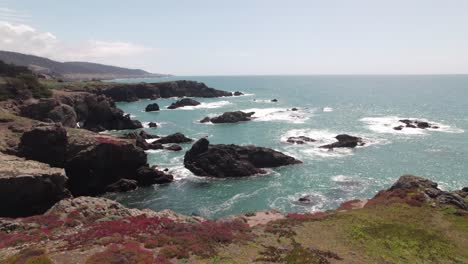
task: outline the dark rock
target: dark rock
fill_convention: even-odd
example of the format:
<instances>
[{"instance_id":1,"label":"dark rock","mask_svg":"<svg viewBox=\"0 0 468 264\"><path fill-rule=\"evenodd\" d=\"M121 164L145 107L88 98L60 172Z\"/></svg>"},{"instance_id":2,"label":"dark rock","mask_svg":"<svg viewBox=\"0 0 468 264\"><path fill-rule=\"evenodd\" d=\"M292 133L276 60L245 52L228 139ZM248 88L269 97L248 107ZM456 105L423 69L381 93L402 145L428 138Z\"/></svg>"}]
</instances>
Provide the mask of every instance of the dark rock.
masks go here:
<instances>
[{"instance_id":1,"label":"dark rock","mask_svg":"<svg viewBox=\"0 0 468 264\"><path fill-rule=\"evenodd\" d=\"M430 180L420 177L412 175L403 175L390 187L389 191L391 191L399 189L409 189L428 188L432 188L436 189L438 185L434 182Z\"/></svg>"},{"instance_id":2,"label":"dark rock","mask_svg":"<svg viewBox=\"0 0 468 264\"><path fill-rule=\"evenodd\" d=\"M311 201L311 197L309 196L305 196L298 199L298 201L302 203L310 203Z\"/></svg>"},{"instance_id":3,"label":"dark rock","mask_svg":"<svg viewBox=\"0 0 468 264\"><path fill-rule=\"evenodd\" d=\"M55 167L64 167L67 154L67 146L68 142L67 131L59 124L56 125L38 126L23 134L19 146L19 151L20 155L30 159L49 164Z\"/></svg>"},{"instance_id":4,"label":"dark rock","mask_svg":"<svg viewBox=\"0 0 468 264\"><path fill-rule=\"evenodd\" d=\"M271 102L278 102L278 100L276 99L272 99Z\"/></svg>"},{"instance_id":5,"label":"dark rock","mask_svg":"<svg viewBox=\"0 0 468 264\"><path fill-rule=\"evenodd\" d=\"M143 186L147 186L155 184L160 184L169 183L173 181L173 176L153 168L149 168L148 166L143 166L138 169L138 173L136 175L134 179L138 182L138 185Z\"/></svg>"},{"instance_id":6,"label":"dark rock","mask_svg":"<svg viewBox=\"0 0 468 264\"><path fill-rule=\"evenodd\" d=\"M210 122L210 118L208 117L203 118L201 121L200 119L200 123L205 123Z\"/></svg>"},{"instance_id":7,"label":"dark rock","mask_svg":"<svg viewBox=\"0 0 468 264\"><path fill-rule=\"evenodd\" d=\"M202 138L195 143L189 151L185 154L184 161L184 166L196 175L200 176L223 177L236 177L252 175L265 172L260 168L268 168L300 163L302 162L291 157L271 149L253 146L248 146L226 145L222 144L218 145L210 145L206 138Z\"/></svg>"},{"instance_id":8,"label":"dark rock","mask_svg":"<svg viewBox=\"0 0 468 264\"><path fill-rule=\"evenodd\" d=\"M175 144L172 145L165 148L166 150L177 151L181 151L182 149L183 148L179 145Z\"/></svg>"},{"instance_id":9,"label":"dark rock","mask_svg":"<svg viewBox=\"0 0 468 264\"><path fill-rule=\"evenodd\" d=\"M232 94L235 96L240 96L244 95L242 92L238 91L237 91Z\"/></svg>"},{"instance_id":10,"label":"dark rock","mask_svg":"<svg viewBox=\"0 0 468 264\"><path fill-rule=\"evenodd\" d=\"M171 104L171 105L166 108L170 109L174 109L186 106L195 106L200 105L200 102L197 101L192 99L186 98L185 98Z\"/></svg>"},{"instance_id":11,"label":"dark rock","mask_svg":"<svg viewBox=\"0 0 468 264\"><path fill-rule=\"evenodd\" d=\"M305 136L299 136L297 137L289 137L287 140L288 143L297 144L305 144L305 142L313 142L317 141L313 139Z\"/></svg>"},{"instance_id":12,"label":"dark rock","mask_svg":"<svg viewBox=\"0 0 468 264\"><path fill-rule=\"evenodd\" d=\"M407 128L414 128L425 129L430 128L437 129L440 127L436 126L435 126L425 121L413 120L407 119L403 119L398 121L405 124ZM399 130L403 129L403 126L398 126L402 128L397 130Z\"/></svg>"},{"instance_id":13,"label":"dark rock","mask_svg":"<svg viewBox=\"0 0 468 264\"><path fill-rule=\"evenodd\" d=\"M326 148L330 149L337 148L354 148L359 145L360 146L364 145L365 144L360 137L351 136L346 134L342 134L335 137L335 138L339 141L334 143L322 146L319 147L322 148Z\"/></svg>"},{"instance_id":14,"label":"dark rock","mask_svg":"<svg viewBox=\"0 0 468 264\"><path fill-rule=\"evenodd\" d=\"M145 140L148 139L158 138L158 136L154 135L147 134L146 132L142 131L138 132L140 133L135 132L131 133L125 135L124 138L135 139L135 142L136 146L142 148L143 150L158 149L162 149L163 147L161 144L157 143L149 143Z\"/></svg>"},{"instance_id":15,"label":"dark rock","mask_svg":"<svg viewBox=\"0 0 468 264\"><path fill-rule=\"evenodd\" d=\"M151 128L156 128L158 126L157 123L153 122L151 122L147 125Z\"/></svg>"},{"instance_id":16,"label":"dark rock","mask_svg":"<svg viewBox=\"0 0 468 264\"><path fill-rule=\"evenodd\" d=\"M181 133L176 133L163 137L162 137L155 142L158 143L163 144L176 143L176 144L192 142L193 140L187 137Z\"/></svg>"},{"instance_id":17,"label":"dark rock","mask_svg":"<svg viewBox=\"0 0 468 264\"><path fill-rule=\"evenodd\" d=\"M298 111L298 109L296 108L292 108L291 111Z\"/></svg>"},{"instance_id":18,"label":"dark rock","mask_svg":"<svg viewBox=\"0 0 468 264\"><path fill-rule=\"evenodd\" d=\"M68 105L62 104L58 106L57 106L48 113L47 117L53 121L54 122L61 123L63 126L68 127L75 128L77 123L77 115L73 108Z\"/></svg>"},{"instance_id":19,"label":"dark rock","mask_svg":"<svg viewBox=\"0 0 468 264\"><path fill-rule=\"evenodd\" d=\"M401 125L396 127L392 128L395 130L401 130L405 127Z\"/></svg>"},{"instance_id":20,"label":"dark rock","mask_svg":"<svg viewBox=\"0 0 468 264\"><path fill-rule=\"evenodd\" d=\"M222 91L207 87L204 83L182 80L180 81L153 83L123 84L106 85L94 91L96 93L105 95L116 101L135 101L139 99L154 99L159 98L182 97L202 97L209 98L227 96L232 96L231 92Z\"/></svg>"},{"instance_id":21,"label":"dark rock","mask_svg":"<svg viewBox=\"0 0 468 264\"><path fill-rule=\"evenodd\" d=\"M105 191L108 192L125 192L129 191L134 190L138 187L137 182L136 180L122 179L121 179L116 182L112 184L107 186Z\"/></svg>"},{"instance_id":22,"label":"dark rock","mask_svg":"<svg viewBox=\"0 0 468 264\"><path fill-rule=\"evenodd\" d=\"M135 177L139 168L146 165L147 161L146 155L142 149L134 146L131 142L117 141L113 142L108 140L103 140L103 142L89 147L81 151L69 160L64 168L69 179L69 184L72 194L77 196L84 195L96 195L104 192L107 186L123 178L131 179Z\"/></svg>"},{"instance_id":23,"label":"dark rock","mask_svg":"<svg viewBox=\"0 0 468 264\"><path fill-rule=\"evenodd\" d=\"M53 168L46 164L0 153L0 201L0 217L24 217L43 213L60 200L71 196L66 188L67 180L63 169Z\"/></svg>"},{"instance_id":24,"label":"dark rock","mask_svg":"<svg viewBox=\"0 0 468 264\"><path fill-rule=\"evenodd\" d=\"M156 103L151 103L153 104L148 104L150 105L146 106L145 111L148 112L155 111L159 111L160 109L158 104Z\"/></svg>"},{"instance_id":25,"label":"dark rock","mask_svg":"<svg viewBox=\"0 0 468 264\"><path fill-rule=\"evenodd\" d=\"M243 121L248 121L252 120L251 116L256 113L252 112L247 113L240 111L237 111L233 112L226 112L219 116L211 118L206 117L201 121L205 121L207 119L213 123L235 123Z\"/></svg>"}]
</instances>

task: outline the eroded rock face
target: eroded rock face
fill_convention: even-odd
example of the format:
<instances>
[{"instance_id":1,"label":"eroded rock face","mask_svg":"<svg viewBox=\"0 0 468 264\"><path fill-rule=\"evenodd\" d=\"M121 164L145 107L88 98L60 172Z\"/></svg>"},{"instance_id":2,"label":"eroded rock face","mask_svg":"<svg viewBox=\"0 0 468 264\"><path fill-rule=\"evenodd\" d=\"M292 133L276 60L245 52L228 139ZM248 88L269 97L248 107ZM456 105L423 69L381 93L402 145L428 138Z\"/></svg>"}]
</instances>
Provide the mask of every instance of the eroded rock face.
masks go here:
<instances>
[{"instance_id":1,"label":"eroded rock face","mask_svg":"<svg viewBox=\"0 0 468 264\"><path fill-rule=\"evenodd\" d=\"M319 147L322 148L326 148L330 149L337 148L354 148L357 146L362 146L365 144L360 137L351 136L346 134L342 134L335 137L335 138L339 141L334 143L322 146Z\"/></svg>"},{"instance_id":2,"label":"eroded rock face","mask_svg":"<svg viewBox=\"0 0 468 264\"><path fill-rule=\"evenodd\" d=\"M0 204L0 217L20 217L29 216L43 213L60 200L64 198L70 197L70 192L66 189L67 179L63 169L53 168L46 164L0 153L0 198L2 202Z\"/></svg>"},{"instance_id":3,"label":"eroded rock face","mask_svg":"<svg viewBox=\"0 0 468 264\"><path fill-rule=\"evenodd\" d=\"M201 103L195 100L187 98L186 98L179 100L173 103L169 106L166 108L170 109L174 109L183 107L188 106L196 106L201 104Z\"/></svg>"},{"instance_id":4,"label":"eroded rock face","mask_svg":"<svg viewBox=\"0 0 468 264\"><path fill-rule=\"evenodd\" d=\"M235 123L243 121L248 121L252 120L251 116L255 114L255 112L251 112L247 113L240 111L236 111L232 112L226 112L219 116L211 118L207 117L206 117L199 122L203 123L211 121L213 123Z\"/></svg>"},{"instance_id":5,"label":"eroded rock face","mask_svg":"<svg viewBox=\"0 0 468 264\"><path fill-rule=\"evenodd\" d=\"M268 168L301 163L301 161L271 149L253 146L221 145L210 145L206 138L202 138L195 143L189 151L185 154L184 161L184 166L196 175L200 176L221 177L236 177L252 175L265 172L261 168Z\"/></svg>"},{"instance_id":6,"label":"eroded rock face","mask_svg":"<svg viewBox=\"0 0 468 264\"><path fill-rule=\"evenodd\" d=\"M19 151L20 155L30 159L46 163L56 167L64 167L67 154L67 147L68 141L67 132L63 126L59 124L54 125L44 125L38 126L29 131L25 132L22 136L19 146Z\"/></svg>"},{"instance_id":7,"label":"eroded rock face","mask_svg":"<svg viewBox=\"0 0 468 264\"><path fill-rule=\"evenodd\" d=\"M146 106L145 110L146 112L159 111L160 109L158 104L156 103L151 103L153 104L148 104L150 105Z\"/></svg>"},{"instance_id":8,"label":"eroded rock face","mask_svg":"<svg viewBox=\"0 0 468 264\"><path fill-rule=\"evenodd\" d=\"M130 143L121 141L109 142L105 142L93 145L81 151L69 160L65 166L66 173L69 178L70 191L76 196L87 195L97 195L103 193L108 185L112 184L123 178L131 179L135 176L138 169L147 164L147 159L146 155L142 149L137 147Z\"/></svg>"},{"instance_id":9,"label":"eroded rock face","mask_svg":"<svg viewBox=\"0 0 468 264\"><path fill-rule=\"evenodd\" d=\"M176 144L192 142L193 140L185 136L184 134L180 133L175 133L164 137L162 137L156 141L156 143L165 144L173 143Z\"/></svg>"}]
</instances>

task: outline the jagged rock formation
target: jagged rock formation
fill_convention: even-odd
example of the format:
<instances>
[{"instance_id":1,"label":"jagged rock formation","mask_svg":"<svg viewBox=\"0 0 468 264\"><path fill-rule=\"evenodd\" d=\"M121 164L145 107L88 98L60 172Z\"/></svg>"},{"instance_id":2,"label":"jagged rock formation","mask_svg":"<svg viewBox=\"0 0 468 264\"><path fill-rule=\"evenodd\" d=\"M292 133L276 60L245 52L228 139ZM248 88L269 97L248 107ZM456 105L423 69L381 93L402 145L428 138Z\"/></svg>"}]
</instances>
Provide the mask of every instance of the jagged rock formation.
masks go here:
<instances>
[{"instance_id":1,"label":"jagged rock formation","mask_svg":"<svg viewBox=\"0 0 468 264\"><path fill-rule=\"evenodd\" d=\"M319 147L322 148L326 148L330 149L337 148L354 148L357 146L362 146L365 144L360 137L351 136L346 134L342 134L335 137L338 141L334 143L322 146Z\"/></svg>"},{"instance_id":2,"label":"jagged rock formation","mask_svg":"<svg viewBox=\"0 0 468 264\"><path fill-rule=\"evenodd\" d=\"M58 168L53 168L46 164L0 153L0 198L2 202L0 204L0 217L12 217L27 216L44 213L47 210L54 204L62 199L70 196L69 192L66 188L67 178L63 170Z\"/></svg>"},{"instance_id":3,"label":"jagged rock formation","mask_svg":"<svg viewBox=\"0 0 468 264\"><path fill-rule=\"evenodd\" d=\"M166 108L171 109L175 109L187 106L196 106L201 104L201 103L195 100L187 98L185 98L171 104L171 105Z\"/></svg>"},{"instance_id":4,"label":"jagged rock formation","mask_svg":"<svg viewBox=\"0 0 468 264\"><path fill-rule=\"evenodd\" d=\"M253 120L251 116L255 114L255 112L251 112L247 113L240 111L236 111L232 112L226 112L219 116L211 118L207 117L206 117L199 122L204 123L209 122L216 123L235 123L243 121L248 121Z\"/></svg>"},{"instance_id":5,"label":"jagged rock formation","mask_svg":"<svg viewBox=\"0 0 468 264\"><path fill-rule=\"evenodd\" d=\"M145 112L159 111L160 109L159 105L157 103L154 103L147 105L145 109Z\"/></svg>"},{"instance_id":6,"label":"jagged rock formation","mask_svg":"<svg viewBox=\"0 0 468 264\"><path fill-rule=\"evenodd\" d=\"M265 172L262 168L268 168L301 163L301 161L271 149L253 146L248 146L226 145L222 144L218 145L210 145L206 138L202 138L195 143L189 151L185 154L184 161L184 166L196 175L200 176L221 177L236 177L252 175Z\"/></svg>"},{"instance_id":7,"label":"jagged rock formation","mask_svg":"<svg viewBox=\"0 0 468 264\"><path fill-rule=\"evenodd\" d=\"M162 137L156 141L156 143L165 144L175 143L176 144L192 142L193 140L185 136L184 134L180 133L175 133L164 137Z\"/></svg>"}]
</instances>

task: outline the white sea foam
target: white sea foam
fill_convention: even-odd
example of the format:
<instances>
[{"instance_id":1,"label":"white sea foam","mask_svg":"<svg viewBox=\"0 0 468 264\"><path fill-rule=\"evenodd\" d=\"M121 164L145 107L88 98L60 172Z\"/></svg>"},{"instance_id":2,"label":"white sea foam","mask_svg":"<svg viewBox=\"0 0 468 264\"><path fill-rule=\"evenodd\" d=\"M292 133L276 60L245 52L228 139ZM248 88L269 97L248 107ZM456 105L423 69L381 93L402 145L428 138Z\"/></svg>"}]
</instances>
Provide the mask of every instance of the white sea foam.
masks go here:
<instances>
[{"instance_id":1,"label":"white sea foam","mask_svg":"<svg viewBox=\"0 0 468 264\"><path fill-rule=\"evenodd\" d=\"M299 158L305 155L312 158L321 157L323 158L340 157L353 154L354 150L350 148L336 148L332 149L320 148L321 146L333 143L337 141L335 137L339 134L344 134L342 133L337 133L326 130L304 129L294 129L286 132L280 139L283 143L287 143L287 139L290 137L306 136L315 140L314 142L305 142L305 144L296 144L288 146L286 150L294 156L298 156ZM361 137L366 144L363 146L356 146L357 149L379 144L385 144L389 142L387 140L360 134L356 135L353 133L349 133L352 135Z\"/></svg>"},{"instance_id":2,"label":"white sea foam","mask_svg":"<svg viewBox=\"0 0 468 264\"><path fill-rule=\"evenodd\" d=\"M152 139L146 139L147 144L148 143L152 143L158 140L160 138L154 138Z\"/></svg>"},{"instance_id":3,"label":"white sea foam","mask_svg":"<svg viewBox=\"0 0 468 264\"><path fill-rule=\"evenodd\" d=\"M251 109L246 109L241 111L246 112L254 112L256 113L252 116L254 121L283 121L291 123L303 123L311 117L313 111L309 110L303 110L293 111L283 108L253 108Z\"/></svg>"},{"instance_id":4,"label":"white sea foam","mask_svg":"<svg viewBox=\"0 0 468 264\"><path fill-rule=\"evenodd\" d=\"M185 110L204 109L211 109L220 108L224 106L232 104L231 102L227 101L215 101L217 102L213 102L207 103L203 102L199 105L195 106L186 106L175 109L174 110L180 109L181 110Z\"/></svg>"},{"instance_id":5,"label":"white sea foam","mask_svg":"<svg viewBox=\"0 0 468 264\"><path fill-rule=\"evenodd\" d=\"M464 130L440 123L432 121L422 118L404 118L396 116L385 116L381 117L368 117L360 119L360 121L366 123L368 128L373 131L380 133L402 134L405 135L424 135L431 131L450 133L463 133ZM393 128L404 124L398 121L403 119L418 120L427 122L434 125L440 127L436 129L432 128L425 129L415 128L409 128L405 127L401 130L396 130Z\"/></svg>"},{"instance_id":6,"label":"white sea foam","mask_svg":"<svg viewBox=\"0 0 468 264\"><path fill-rule=\"evenodd\" d=\"M321 110L324 112L332 112L335 110L331 107L325 107Z\"/></svg>"},{"instance_id":7,"label":"white sea foam","mask_svg":"<svg viewBox=\"0 0 468 264\"><path fill-rule=\"evenodd\" d=\"M314 192L306 193L303 192L294 194L284 197L279 197L274 200L268 205L272 208L281 211L288 211L289 206L299 207L301 211L310 212L314 212L319 211L324 209L325 203L327 199L322 193L318 192ZM306 203L302 203L298 202L298 198L308 196L311 202Z\"/></svg>"}]
</instances>

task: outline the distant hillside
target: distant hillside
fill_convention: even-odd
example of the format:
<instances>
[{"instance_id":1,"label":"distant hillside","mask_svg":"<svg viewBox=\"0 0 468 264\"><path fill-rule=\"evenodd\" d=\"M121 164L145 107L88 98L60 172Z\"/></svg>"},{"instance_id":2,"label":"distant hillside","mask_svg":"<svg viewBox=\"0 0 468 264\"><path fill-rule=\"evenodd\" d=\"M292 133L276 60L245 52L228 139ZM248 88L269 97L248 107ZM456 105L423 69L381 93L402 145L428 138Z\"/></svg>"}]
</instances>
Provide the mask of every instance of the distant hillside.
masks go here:
<instances>
[{"instance_id":1,"label":"distant hillside","mask_svg":"<svg viewBox=\"0 0 468 264\"><path fill-rule=\"evenodd\" d=\"M5 51L0 51L0 60L9 63L21 66L26 66L35 72L48 75L57 78L61 78L69 80L84 80L99 79L104 80L108 79L125 78L159 77L168 76L163 74L154 74L138 69L130 69L94 63L82 62L59 62L37 56Z\"/></svg>"}]
</instances>

